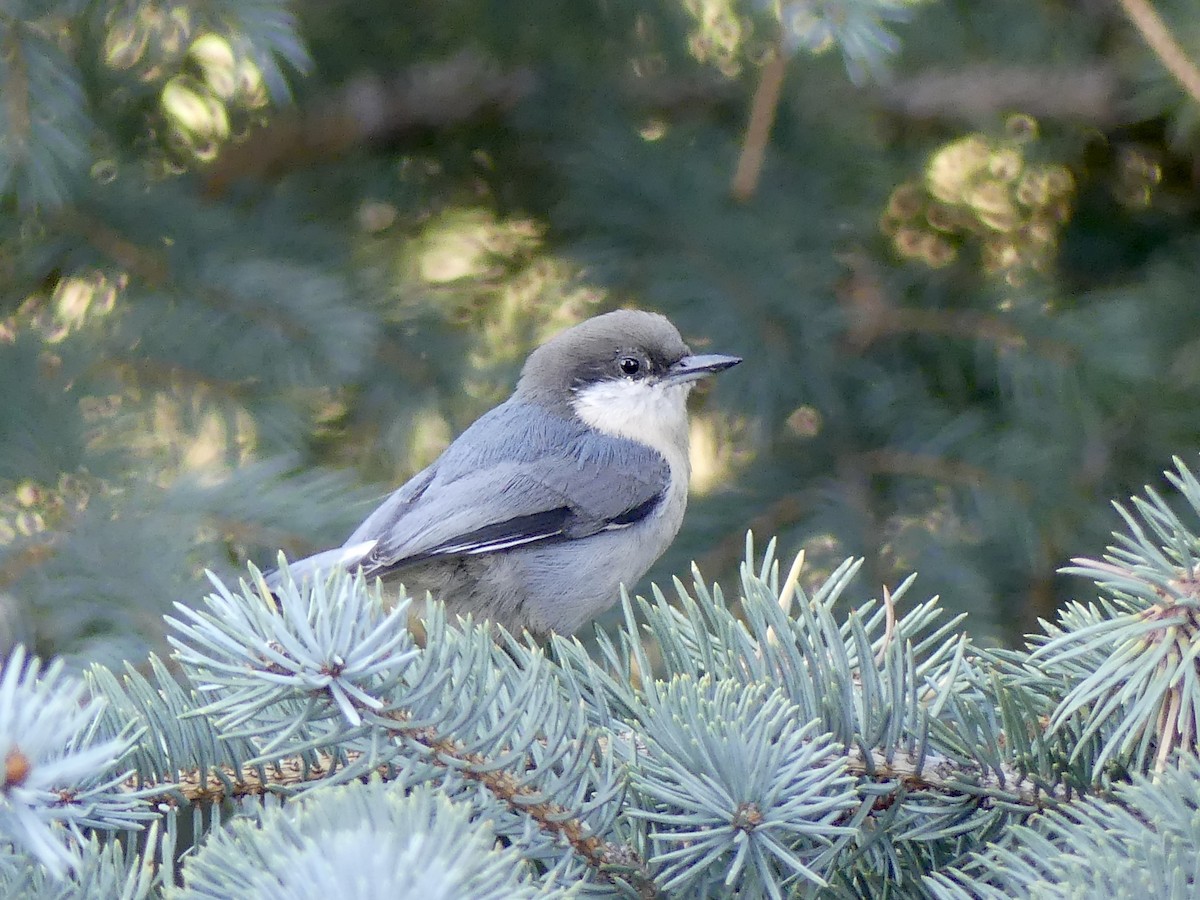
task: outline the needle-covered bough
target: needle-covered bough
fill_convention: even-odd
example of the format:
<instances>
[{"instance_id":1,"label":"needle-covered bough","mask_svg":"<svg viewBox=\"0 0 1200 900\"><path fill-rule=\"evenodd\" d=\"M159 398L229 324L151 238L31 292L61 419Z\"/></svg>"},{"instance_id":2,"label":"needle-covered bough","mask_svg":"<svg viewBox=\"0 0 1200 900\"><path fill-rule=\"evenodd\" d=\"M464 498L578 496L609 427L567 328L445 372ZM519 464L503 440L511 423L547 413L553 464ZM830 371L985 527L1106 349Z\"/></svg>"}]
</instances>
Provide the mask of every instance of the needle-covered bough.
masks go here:
<instances>
[{"instance_id":1,"label":"needle-covered bough","mask_svg":"<svg viewBox=\"0 0 1200 900\"><path fill-rule=\"evenodd\" d=\"M736 595L702 580L624 602L624 624L590 646L557 635L541 646L468 620L450 622L440 603L429 606L423 644L409 634L406 601L391 605L371 580L344 572L268 585L255 570L237 587L217 583L203 606L173 616L174 665L154 659L120 673L94 667L81 682L16 652L0 674L0 735L5 765L0 821L0 893L6 896L228 897L447 896L836 897L1193 896L1197 884L1200 769L1196 762L1200 484L1180 462L1169 498L1150 492L1125 513L1127 529L1103 560L1077 560L1074 570L1099 584L1098 600L1071 605L1019 651L976 647L933 600L916 601L912 578L874 599L859 600L854 561L818 578L798 558L783 577L771 544L759 555L749 543Z\"/></svg>"}]
</instances>

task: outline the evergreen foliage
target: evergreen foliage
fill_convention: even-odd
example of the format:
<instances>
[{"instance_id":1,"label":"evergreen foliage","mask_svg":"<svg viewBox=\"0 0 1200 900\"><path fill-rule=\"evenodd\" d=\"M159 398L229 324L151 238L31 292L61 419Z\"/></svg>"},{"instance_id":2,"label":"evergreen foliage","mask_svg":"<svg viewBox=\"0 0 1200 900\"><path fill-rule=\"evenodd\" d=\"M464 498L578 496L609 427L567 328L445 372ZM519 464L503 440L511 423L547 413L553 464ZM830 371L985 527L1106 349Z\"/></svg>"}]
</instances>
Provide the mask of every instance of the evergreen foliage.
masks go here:
<instances>
[{"instance_id":1,"label":"evergreen foliage","mask_svg":"<svg viewBox=\"0 0 1200 900\"><path fill-rule=\"evenodd\" d=\"M912 579L875 601L849 596L859 562L846 562L811 595L802 587L803 553L782 580L772 541L760 558L749 539L735 599L694 572L692 586L623 602L624 625L611 635L600 631L595 656L577 639L555 637L545 649L468 620L450 624L440 603L430 604L422 646L408 632L407 601L388 609L377 586L343 573L316 584L285 579L274 598L254 568L235 591L215 579L204 613L186 608L170 621L180 674L151 657L146 673L93 666L84 683L14 653L0 678L0 722L6 742L3 875L11 889L37 897L595 896L756 897L1186 896L1196 888L1194 827L1200 787L1192 715L1199 705L1193 556L1200 543L1200 482L1179 462L1171 478L1192 514L1177 516L1161 497L1139 501L1105 560L1078 563L1101 581L1097 604L1074 604L1020 651L978 649L934 600L912 601Z\"/></svg>"},{"instance_id":2,"label":"evergreen foliage","mask_svg":"<svg viewBox=\"0 0 1200 900\"><path fill-rule=\"evenodd\" d=\"M0 16L0 743L0 895L17 897L438 896L1191 897L1196 891L1200 484L1183 461L1119 513L1124 529L1102 559L1092 558L1117 520L1106 506L1197 445L1195 148L1200 97L1200 31L1188 0L1122 0L1116 5L886 0L646 0L322 4L268 0L16 2ZM696 558L690 584L627 598L595 635L535 646L430 606L422 644L374 586L348 575L268 593L254 564L341 541L382 492L431 460L457 431L504 396L530 346L577 319L622 303L665 311L689 337L748 358L716 394L696 398L692 502L685 531L653 575L662 584ZM748 526L802 552L781 580L773 541L761 555L743 537ZM1082 603L1078 575L1096 582L1099 598Z\"/></svg>"},{"instance_id":3,"label":"evergreen foliage","mask_svg":"<svg viewBox=\"0 0 1200 900\"><path fill-rule=\"evenodd\" d=\"M734 578L746 525L808 551L814 578L855 554L873 583L895 582L914 569L989 641L1011 639L1066 598L1056 567L1068 553L1099 547L1112 524L1103 500L1127 493L1198 436L1186 414L1193 386L1194 205L1186 189L1190 97L1176 57L1152 46L1124 18L1018 0L971 6L891 0L525 3L519 16L479 0L420 7L366 1L353 9L278 1L19 4L3 25L2 110L0 258L5 284L0 341L0 631L4 643L111 665L162 647L161 614L198 597L205 567L231 579L246 563L321 549L344 537L379 495L431 460L454 434L506 394L521 360L540 338L599 309L628 303L666 311L688 336L751 361L696 406L692 513L658 580L699 559L712 574ZM1184 65L1194 40L1182 0L1161 9Z\"/></svg>"}]
</instances>

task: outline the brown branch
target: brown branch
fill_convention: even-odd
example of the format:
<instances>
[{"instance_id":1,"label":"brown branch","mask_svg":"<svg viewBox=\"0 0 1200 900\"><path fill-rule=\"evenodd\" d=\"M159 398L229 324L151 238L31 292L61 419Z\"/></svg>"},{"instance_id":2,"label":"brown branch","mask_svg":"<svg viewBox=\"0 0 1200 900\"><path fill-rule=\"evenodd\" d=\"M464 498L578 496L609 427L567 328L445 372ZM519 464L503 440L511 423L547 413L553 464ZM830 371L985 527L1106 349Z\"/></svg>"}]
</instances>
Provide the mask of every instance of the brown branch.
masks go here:
<instances>
[{"instance_id":1,"label":"brown branch","mask_svg":"<svg viewBox=\"0 0 1200 900\"><path fill-rule=\"evenodd\" d=\"M525 785L507 769L496 769L482 753L465 751L457 741L439 734L432 728L408 728L406 714L396 711L386 716L397 724L387 730L393 738L411 741L430 752L429 761L446 768L452 768L464 778L476 782L514 810L533 819L543 831L564 841L603 877L609 878L610 866L632 871L640 897L657 896L648 873L632 848L611 844L589 831L586 825L569 809L557 803L539 799L541 792ZM317 765L306 765L299 757L289 757L263 769L276 774L262 778L257 768L247 767L238 770L225 766L219 768L233 788L211 770L203 779L198 769L183 773L177 781L144 782L133 776L122 785L125 790L131 792L163 787L161 794L147 798L152 805L160 803L177 804L181 796L186 803L219 803L225 800L262 796L274 788L296 786L321 780L338 766L332 754L320 752ZM346 751L346 765L362 757L357 751ZM377 772L387 778L386 767L381 767Z\"/></svg>"},{"instance_id":2,"label":"brown branch","mask_svg":"<svg viewBox=\"0 0 1200 900\"><path fill-rule=\"evenodd\" d=\"M329 753L318 753L318 762L307 765L298 757L286 757L263 770L274 773L264 778L255 767L246 767L236 770L228 766L213 767L203 780L199 770L195 769L180 773L178 782L166 778L156 781L146 781L132 775L121 786L124 791L133 793L161 787L162 793L146 796L149 804L175 806L182 800L185 804L214 803L262 796L277 788L288 788L322 780L335 768L335 758ZM356 751L346 751L347 764L355 761L361 755ZM217 768L231 784L232 788L215 772Z\"/></svg>"},{"instance_id":3,"label":"brown branch","mask_svg":"<svg viewBox=\"0 0 1200 900\"><path fill-rule=\"evenodd\" d=\"M1119 0L1126 15L1167 70L1196 102L1200 102L1200 71L1173 36L1163 20L1147 0Z\"/></svg>"},{"instance_id":4,"label":"brown branch","mask_svg":"<svg viewBox=\"0 0 1200 900\"><path fill-rule=\"evenodd\" d=\"M458 127L508 111L534 88L534 79L528 68L502 72L494 63L468 50L451 58L416 66L388 79L373 73L355 78L332 95L316 102L312 108L294 115L281 115L251 133L244 141L226 147L215 164L207 171L206 190L211 195L220 195L238 178L264 178L345 155L350 149L365 143L390 142L436 130Z\"/></svg>"},{"instance_id":5,"label":"brown branch","mask_svg":"<svg viewBox=\"0 0 1200 900\"><path fill-rule=\"evenodd\" d=\"M1065 796L1066 790L1057 786L1049 792L1016 770L1005 766L996 771L988 770L977 774L969 781L961 766L948 758L929 752L919 767L916 759L907 753L899 752L892 754L890 760L884 750L872 749L868 760L860 748L850 748L847 757L847 771L857 777L867 777L879 780L896 781L908 791L928 791L952 795L973 795L985 800L988 795L1003 792L1015 797L1020 804L1036 809L1042 809Z\"/></svg>"},{"instance_id":6,"label":"brown branch","mask_svg":"<svg viewBox=\"0 0 1200 900\"><path fill-rule=\"evenodd\" d=\"M731 195L737 201L744 202L750 199L756 192L765 158L766 149L778 106L788 60L781 47L775 46L763 67L761 77L753 98L745 136L731 185Z\"/></svg>"},{"instance_id":7,"label":"brown branch","mask_svg":"<svg viewBox=\"0 0 1200 900\"><path fill-rule=\"evenodd\" d=\"M1011 635L1016 643L1024 636L1038 630L1042 621L1052 620L1060 605L1060 601L1055 580L1056 572L1053 565L1039 564L1030 573L1027 589L1021 601L1021 607L1011 621ZM1045 561L1057 558L1057 554L1052 548L1052 542L1044 530L1038 530L1042 545L1040 554Z\"/></svg>"},{"instance_id":8,"label":"brown branch","mask_svg":"<svg viewBox=\"0 0 1200 900\"><path fill-rule=\"evenodd\" d=\"M282 112L247 135L245 139L225 147L217 161L205 171L207 193L221 196L233 181L243 178L267 178L340 157L360 146L375 144L403 144L435 133L494 119L510 111L537 89L538 77L529 67L506 70L469 49L446 59L422 63L391 75L364 74L309 102L309 108ZM734 101L734 82L706 74L692 75L666 74L646 77L629 77L618 86L624 101L643 114L680 117L702 114Z\"/></svg>"},{"instance_id":9,"label":"brown branch","mask_svg":"<svg viewBox=\"0 0 1200 900\"><path fill-rule=\"evenodd\" d=\"M530 816L542 829L565 840L578 854L604 876L610 866L634 871L639 896L650 898L658 895L649 875L632 848L615 845L587 832L586 826L559 804L547 801L525 802L540 792L520 785L511 772L487 769L487 760L478 753L464 753L456 742L437 736L429 728L403 733L434 754L429 759L448 768L447 758L455 762L453 768L466 778L476 782L516 811ZM893 781L906 792L924 791L954 796L973 796L986 804L990 796L1003 793L1034 810L1053 805L1066 796L1064 787L1045 788L1011 767L972 772L946 757L930 752L922 763L906 752L887 753L877 748L865 753L855 746L845 754L846 770L852 777L880 782ZM182 774L177 782L161 781L162 794L142 797L153 806L167 805L211 803L262 796L274 789L294 787L322 780L336 767L332 754L321 753L316 764L305 765L298 757L288 757L264 770L275 773L264 780L255 768L220 768L233 787L231 791L217 774L210 773L203 780L196 769ZM122 786L126 792L142 792L155 786L130 777ZM362 758L357 750L345 753L346 765ZM387 767L380 767L376 772L387 779Z\"/></svg>"},{"instance_id":10,"label":"brown branch","mask_svg":"<svg viewBox=\"0 0 1200 900\"><path fill-rule=\"evenodd\" d=\"M166 256L157 250L141 246L122 235L110 225L76 208L66 207L56 213L56 222L70 232L81 237L123 269L154 287L160 286L168 280L169 268Z\"/></svg>"},{"instance_id":11,"label":"brown branch","mask_svg":"<svg viewBox=\"0 0 1200 900\"><path fill-rule=\"evenodd\" d=\"M998 351L1027 349L1044 358L1065 366L1075 366L1079 352L1069 344L1027 333L1005 317L969 310L919 309L897 305L885 289L877 265L865 251L856 250L844 254L841 259L847 268L846 276L838 283L835 294L846 315L846 343L851 351L861 352L884 336L911 333L962 338L993 343Z\"/></svg>"},{"instance_id":12,"label":"brown branch","mask_svg":"<svg viewBox=\"0 0 1200 900\"><path fill-rule=\"evenodd\" d=\"M984 64L952 70L927 70L906 78L897 78L877 92L880 102L888 112L913 120L985 122L1016 111L1040 118L1088 122L1101 125L1114 123L1119 120L1118 77L1114 67L1103 64L1071 69Z\"/></svg>"},{"instance_id":13,"label":"brown branch","mask_svg":"<svg viewBox=\"0 0 1200 900\"><path fill-rule=\"evenodd\" d=\"M851 748L846 755L846 772L854 777L897 782L909 791L932 791L949 794L972 793L970 779L978 791L1011 793L1020 803L1040 808L1062 796L1062 790L1047 791L1014 769L1005 767L989 773L966 773L958 763L936 754L928 754L919 767L916 758L902 751L889 756L882 750L871 750L866 756L860 748ZM338 767L332 754L319 754L317 763L307 765L297 757L289 757L264 769L269 773L264 780L256 768L220 767L223 775L233 784L232 791L215 772L202 779L196 768L180 775L179 781L139 782L137 778L127 779L121 789L131 793L162 786L162 793L144 797L151 804L210 803L264 796L276 788L301 786L322 780ZM587 833L587 828L559 803L522 803L522 799L536 796L537 792L521 786L509 772L489 772L455 766L458 773L482 786L518 811L526 812L548 832L562 836L579 855L595 866L628 865L632 855L628 847L619 847ZM426 734L414 740L435 754L431 760L448 767L445 758L477 767L487 767L487 760L479 754L466 754L451 740ZM343 767L360 759L361 753L348 750ZM386 779L386 766L376 770Z\"/></svg>"},{"instance_id":14,"label":"brown branch","mask_svg":"<svg viewBox=\"0 0 1200 900\"><path fill-rule=\"evenodd\" d=\"M860 318L851 323L851 342L857 347L865 347L883 335L910 333L965 338L991 343L1001 350L1029 349L1041 357L1065 366L1073 366L1077 360L1076 349L1062 342L1030 335L1001 317L970 311L930 310L896 307L885 307L874 311L870 320Z\"/></svg>"},{"instance_id":15,"label":"brown branch","mask_svg":"<svg viewBox=\"0 0 1200 900\"><path fill-rule=\"evenodd\" d=\"M544 831L565 839L580 856L597 869L628 859L633 851L607 843L600 836L588 834L586 826L568 809L551 801L529 802L529 798L539 796L541 792L522 785L508 770L491 767L489 760L479 752L464 752L455 740L438 735L431 727L413 730L399 728L393 734L403 735L433 752L435 762L445 766L448 758L467 767L454 766L461 775L486 787L491 793L514 809L531 816Z\"/></svg>"},{"instance_id":16,"label":"brown branch","mask_svg":"<svg viewBox=\"0 0 1200 900\"><path fill-rule=\"evenodd\" d=\"M32 119L29 102L29 86L27 62L16 29L5 27L2 51L10 61L6 67L7 84L3 93L7 109L7 133L8 141L15 145L17 152L24 155L28 150Z\"/></svg>"},{"instance_id":17,"label":"brown branch","mask_svg":"<svg viewBox=\"0 0 1200 900\"><path fill-rule=\"evenodd\" d=\"M1181 686L1177 683L1171 685L1166 692L1167 702L1160 710L1155 730L1155 734L1159 744L1153 770L1156 776L1163 773L1173 752L1180 749L1178 730L1179 715L1184 699Z\"/></svg>"}]
</instances>

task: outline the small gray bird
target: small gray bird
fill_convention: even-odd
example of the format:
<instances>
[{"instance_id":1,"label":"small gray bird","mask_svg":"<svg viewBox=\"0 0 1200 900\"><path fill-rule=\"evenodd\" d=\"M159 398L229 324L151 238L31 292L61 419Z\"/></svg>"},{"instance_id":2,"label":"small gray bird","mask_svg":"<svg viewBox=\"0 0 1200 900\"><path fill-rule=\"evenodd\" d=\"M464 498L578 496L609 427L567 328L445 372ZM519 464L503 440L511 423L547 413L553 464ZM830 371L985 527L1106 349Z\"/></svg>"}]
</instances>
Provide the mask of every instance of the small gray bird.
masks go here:
<instances>
[{"instance_id":1,"label":"small gray bird","mask_svg":"<svg viewBox=\"0 0 1200 900\"><path fill-rule=\"evenodd\" d=\"M689 478L687 397L696 380L740 363L738 356L692 354L675 327L662 315L623 309L592 318L551 338L528 357L514 395L469 426L434 462L388 497L340 547L290 564L296 578L340 566L403 584L412 597L421 597L426 590L447 602L449 610L489 620L514 632L569 634L618 601L620 584L633 585L665 551L678 532L685 511ZM277 584L279 573L271 573L267 584Z\"/></svg>"}]
</instances>

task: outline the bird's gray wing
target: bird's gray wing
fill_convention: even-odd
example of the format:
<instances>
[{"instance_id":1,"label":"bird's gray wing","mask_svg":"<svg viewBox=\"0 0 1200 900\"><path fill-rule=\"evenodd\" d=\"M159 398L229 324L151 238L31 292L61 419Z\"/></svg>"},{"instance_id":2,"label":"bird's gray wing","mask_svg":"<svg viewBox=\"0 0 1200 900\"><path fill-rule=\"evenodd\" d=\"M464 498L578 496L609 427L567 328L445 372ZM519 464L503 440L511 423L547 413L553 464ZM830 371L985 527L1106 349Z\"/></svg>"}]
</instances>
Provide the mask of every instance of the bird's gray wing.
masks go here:
<instances>
[{"instance_id":1,"label":"bird's gray wing","mask_svg":"<svg viewBox=\"0 0 1200 900\"><path fill-rule=\"evenodd\" d=\"M358 546L364 553L360 563L367 575L378 575L431 559L486 554L525 545L577 539L601 532L630 526L654 511L669 485L670 469L664 458L649 447L633 441L603 435L583 425L509 403L498 408L467 430L427 472L419 484L409 483L381 506L347 541L347 550Z\"/></svg>"}]
</instances>

